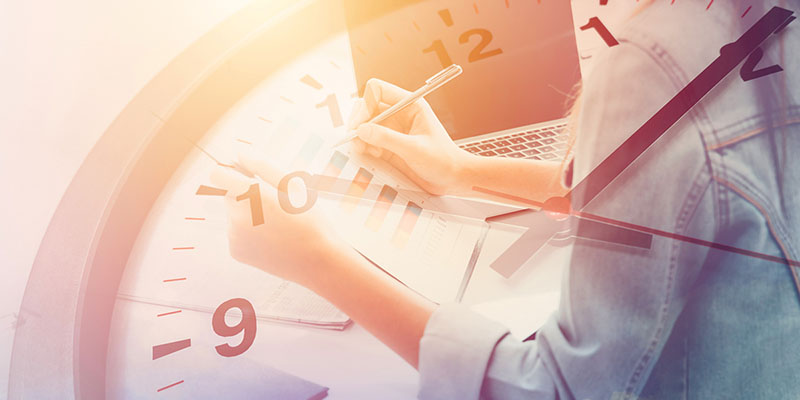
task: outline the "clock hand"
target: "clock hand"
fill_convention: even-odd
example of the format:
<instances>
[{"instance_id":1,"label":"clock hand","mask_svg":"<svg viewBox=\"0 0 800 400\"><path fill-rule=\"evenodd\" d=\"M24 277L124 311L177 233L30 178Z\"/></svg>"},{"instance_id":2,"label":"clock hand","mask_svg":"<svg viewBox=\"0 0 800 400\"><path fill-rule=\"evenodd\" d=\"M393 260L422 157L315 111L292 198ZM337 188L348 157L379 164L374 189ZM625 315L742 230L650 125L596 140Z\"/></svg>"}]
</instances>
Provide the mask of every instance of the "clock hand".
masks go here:
<instances>
[{"instance_id":1,"label":"clock hand","mask_svg":"<svg viewBox=\"0 0 800 400\"><path fill-rule=\"evenodd\" d=\"M800 261L761 253L728 245L674 233L601 216L583 211L569 210L569 216L579 218L582 223L603 223L600 227L590 225L587 230L575 236L592 239L608 235L607 227L611 226L645 234L659 236L670 239L677 240L734 253L792 266L800 266ZM529 208L515 212L488 218L487 220L507 218L514 216L518 218L525 215L545 214L541 212L531 212ZM512 195L476 187L475 190L518 201L526 201L525 199ZM645 237L631 236L625 240L632 241L638 241ZM529 204L543 204L533 200L527 200ZM549 239L557 239L562 232L558 233ZM536 225L536 230L540 229L540 225ZM530 212L526 214L522 211ZM501 269L505 267L497 266ZM629 243L635 246L637 244Z\"/></svg>"},{"instance_id":2,"label":"clock hand","mask_svg":"<svg viewBox=\"0 0 800 400\"><path fill-rule=\"evenodd\" d=\"M720 48L720 56L716 59L632 135L564 196L551 198L541 205L542 209L568 215L574 214L571 200L578 200L575 209L581 210L659 138L755 50L771 35L781 30L794 19L792 11L777 7L774 7L734 42ZM496 270L508 271L508 263L514 271L527 261L534 252L543 244L535 230L533 225L528 225L529 229L490 265ZM517 214L537 212L531 209L513 212ZM480 188L473 188L479 191L487 191ZM503 218L502 214L493 218Z\"/></svg>"},{"instance_id":3,"label":"clock hand","mask_svg":"<svg viewBox=\"0 0 800 400\"><path fill-rule=\"evenodd\" d=\"M361 198L361 193L370 190L374 192L382 191L384 184L364 184L358 195L349 191L354 181L326 175L315 175L302 171L297 171L284 176L278 184L278 201L283 210L291 214L298 214L309 210L315 203L319 192ZM497 214L511 215L524 210L519 207L455 197L432 196L420 191L393 188L402 197L418 202L420 207L439 214L523 227L529 226L526 218L501 217L491 221L486 217ZM589 239L607 241L614 243L649 249L652 235L602 222L594 222L571 235ZM290 202L288 192L288 184L293 179L300 179L306 187L306 199L304 204L298 207ZM568 229L569 225L563 221L556 221L548 217L543 217L554 234ZM513 199L526 203L527 199ZM378 198L366 200L374 202L378 201Z\"/></svg>"},{"instance_id":4,"label":"clock hand","mask_svg":"<svg viewBox=\"0 0 800 400\"><path fill-rule=\"evenodd\" d=\"M736 41L720 48L720 56L716 59L664 106L572 189L566 197L578 202L574 207L581 210L672 126L754 51L771 35L782 27L783 23L792 17L793 12L778 7L774 7Z\"/></svg>"}]
</instances>

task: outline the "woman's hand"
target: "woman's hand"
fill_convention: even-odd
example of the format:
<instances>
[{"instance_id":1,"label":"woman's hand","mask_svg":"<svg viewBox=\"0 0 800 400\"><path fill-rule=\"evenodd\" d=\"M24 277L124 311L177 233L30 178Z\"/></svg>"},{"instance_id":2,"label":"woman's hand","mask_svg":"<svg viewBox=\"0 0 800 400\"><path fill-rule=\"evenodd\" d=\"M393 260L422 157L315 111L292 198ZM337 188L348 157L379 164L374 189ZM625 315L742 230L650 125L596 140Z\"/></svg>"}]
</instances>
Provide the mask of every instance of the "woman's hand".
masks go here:
<instances>
[{"instance_id":1,"label":"woman's hand","mask_svg":"<svg viewBox=\"0 0 800 400\"><path fill-rule=\"evenodd\" d=\"M251 185L260 181L217 169L212 175L213 183L229 191L226 200L229 217L229 246L232 257L241 262L254 266L271 274L300 284L314 290L334 273L328 266L333 257L352 250L348 245L338 238L326 223L327 219L313 209L301 214L288 214L278 205L276 187L281 178L281 173L262 160L242 155L239 162L247 169L253 172L267 183L260 182L259 187L264 223L253 227L250 200L237 201L236 197L247 192Z\"/></svg>"},{"instance_id":2,"label":"woman's hand","mask_svg":"<svg viewBox=\"0 0 800 400\"><path fill-rule=\"evenodd\" d=\"M258 181L218 170L211 176L214 184L229 190L226 198L230 222L228 235L231 255L236 259L271 274L307 287L327 299L400 355L413 366L417 367L420 341L434 305L375 267L343 241L336 236L324 217L312 209L300 214L288 214L278 205L276 188L282 177L279 172L259 158L240 156L240 163L265 181L259 186L264 223L254 226L249 200L236 201L236 197L247 192L251 185Z\"/></svg>"},{"instance_id":3,"label":"woman's hand","mask_svg":"<svg viewBox=\"0 0 800 400\"><path fill-rule=\"evenodd\" d=\"M370 79L366 85L364 96L355 106L348 128L357 130L358 138L355 142L356 150L384 159L405 174L424 190L437 195L462 193L469 190L470 186L464 177L463 168L473 156L462 150L453 142L427 102L422 98L379 124L365 123L370 119L407 96L409 92L394 85L375 79Z\"/></svg>"}]
</instances>

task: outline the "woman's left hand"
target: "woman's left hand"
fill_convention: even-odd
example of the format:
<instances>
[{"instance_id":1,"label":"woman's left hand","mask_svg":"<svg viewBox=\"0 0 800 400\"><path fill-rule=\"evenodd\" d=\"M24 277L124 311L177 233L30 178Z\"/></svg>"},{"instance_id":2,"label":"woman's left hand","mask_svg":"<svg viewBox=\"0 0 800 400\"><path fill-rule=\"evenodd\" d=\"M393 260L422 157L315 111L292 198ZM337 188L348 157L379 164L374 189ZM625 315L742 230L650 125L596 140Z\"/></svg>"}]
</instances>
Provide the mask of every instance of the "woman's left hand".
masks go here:
<instances>
[{"instance_id":1,"label":"woman's left hand","mask_svg":"<svg viewBox=\"0 0 800 400\"><path fill-rule=\"evenodd\" d=\"M228 232L230 253L236 260L251 265L271 274L295 282L313 289L320 282L325 282L332 273L328 267L333 256L352 249L338 237L326 223L327 219L313 209L300 214L289 214L282 209L277 200L277 184L282 177L281 173L261 159L242 155L239 162L247 169L253 172L263 180L249 179L242 175L217 169L211 176L214 184L227 190L226 201L229 218ZM249 200L236 201L236 197L246 193L254 182L259 184L260 197L264 223L254 226Z\"/></svg>"}]
</instances>

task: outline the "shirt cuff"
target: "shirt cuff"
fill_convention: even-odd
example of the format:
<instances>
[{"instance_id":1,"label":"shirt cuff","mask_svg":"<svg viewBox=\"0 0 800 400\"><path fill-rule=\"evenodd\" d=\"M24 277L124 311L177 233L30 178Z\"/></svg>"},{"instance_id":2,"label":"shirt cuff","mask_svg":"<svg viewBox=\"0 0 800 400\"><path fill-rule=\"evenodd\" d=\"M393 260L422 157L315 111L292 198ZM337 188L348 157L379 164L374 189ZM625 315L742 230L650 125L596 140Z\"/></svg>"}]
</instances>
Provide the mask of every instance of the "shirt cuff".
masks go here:
<instances>
[{"instance_id":1,"label":"shirt cuff","mask_svg":"<svg viewBox=\"0 0 800 400\"><path fill-rule=\"evenodd\" d=\"M419 398L424 400L431 399L478 399L488 364L497 343L510 333L507 328L472 311L468 307L458 304L443 304L431 315L420 343L419 365L420 381Z\"/></svg>"}]
</instances>

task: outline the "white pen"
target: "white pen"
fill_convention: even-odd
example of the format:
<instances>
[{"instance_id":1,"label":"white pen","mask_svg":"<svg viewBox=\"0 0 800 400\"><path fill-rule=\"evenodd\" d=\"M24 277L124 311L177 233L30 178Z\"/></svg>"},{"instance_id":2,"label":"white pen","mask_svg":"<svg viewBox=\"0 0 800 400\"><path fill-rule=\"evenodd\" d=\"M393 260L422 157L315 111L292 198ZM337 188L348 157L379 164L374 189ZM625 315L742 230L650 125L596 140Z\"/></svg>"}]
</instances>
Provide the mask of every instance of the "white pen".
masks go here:
<instances>
[{"instance_id":1,"label":"white pen","mask_svg":"<svg viewBox=\"0 0 800 400\"><path fill-rule=\"evenodd\" d=\"M379 123L412 104L419 99L434 91L461 74L463 70L461 66L454 64L446 68L427 80L424 85L367 122L370 123ZM337 147L354 139L358 136L354 133L336 143L331 147Z\"/></svg>"}]
</instances>

